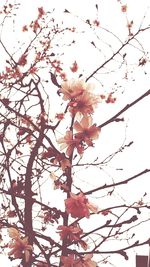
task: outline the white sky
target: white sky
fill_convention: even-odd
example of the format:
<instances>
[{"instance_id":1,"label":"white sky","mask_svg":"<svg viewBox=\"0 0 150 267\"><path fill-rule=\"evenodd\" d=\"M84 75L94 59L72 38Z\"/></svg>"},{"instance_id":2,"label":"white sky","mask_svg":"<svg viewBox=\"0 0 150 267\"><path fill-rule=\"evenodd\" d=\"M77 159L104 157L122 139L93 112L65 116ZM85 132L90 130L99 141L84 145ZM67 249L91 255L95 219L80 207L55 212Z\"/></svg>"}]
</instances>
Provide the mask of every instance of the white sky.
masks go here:
<instances>
[{"instance_id":1,"label":"white sky","mask_svg":"<svg viewBox=\"0 0 150 267\"><path fill-rule=\"evenodd\" d=\"M65 0L44 0L28 1L20 0L21 6L17 16L15 26L16 34L16 38L14 41L14 36L9 27L4 28L4 32L2 36L4 43L7 43L8 50L11 50L16 43L17 38L20 39L20 30L23 25L31 21L36 15L36 8L43 6L47 11L54 7L55 7L57 16L61 16L61 11L67 9L77 16L91 20L98 19L102 27L108 29L117 35L121 39L124 41L127 34L126 19L125 14L120 12L120 4L115 0L104 0L100 1L80 0L73 1ZM149 150L150 142L149 138L150 134L150 126L147 125L149 119L148 115L150 111L149 98L147 98L135 108L126 113L125 117L128 121L128 126L126 132L126 137L127 141L134 141L135 143L128 152L124 151L123 155L116 157L107 171L113 175L113 170L116 165L121 168L125 167L124 178L129 177L137 172L149 167L149 162L150 154ZM124 87L126 94L124 99L124 94L119 93L117 96L118 97L117 104L112 106L103 106L96 118L99 123L103 122L126 104L130 102L145 91L149 89L150 79L148 76L144 75L142 69L138 68L134 65L137 58L137 54L134 54L134 50L130 49L128 53L129 60L131 64L128 68L132 71L133 67L135 81L133 84L132 77L132 73L129 74L129 80L122 80L123 73L118 77L117 82ZM124 139L125 135L125 127L119 124L112 128L112 125L108 126L102 130L101 137L97 145L98 150L103 151L102 158L115 151L120 146ZM76 59L81 69L87 67L86 71L87 77L104 59L102 54L99 58L93 49L91 54L85 49L87 40L91 40L91 33L85 36L88 38L84 40L80 43L80 49L73 54L67 50L66 65L68 60L72 62ZM133 20L133 31L137 30L143 18L143 14L148 13L143 23L143 25L149 24L150 12L148 7L149 5L149 0L141 0L137 1L133 0L122 1L122 3L128 5L128 19L129 21ZM143 194L149 186L149 174L144 179L142 185L137 183L135 189L133 181L133 187L127 185L126 189L128 192L128 201L134 201L138 193L139 196ZM135 255L132 254L129 262L122 261L121 257L117 256L113 261L116 267L130 267L134 266ZM105 74L101 74L101 81L104 85L104 87L109 88L116 80L116 74L110 73L108 78ZM112 48L116 49L120 44L116 42L115 38L105 35L104 39L111 42ZM8 266L6 267L14 267L5 256L0 256L0 262ZM143 35L145 48L149 49L149 35ZM117 192L125 198L126 196L126 192L123 187L119 187ZM113 52L104 45L105 52L103 53L109 58L110 54ZM98 17L95 17L96 11L93 4L99 4L99 12ZM141 248L137 250L143 253L147 253L147 248ZM112 68L111 63L107 68ZM71 22L71 16L67 20ZM2 0L0 4L6 3ZM141 237L143 234L143 230L141 230ZM147 71L150 65L148 64ZM112 143L112 136L114 140Z\"/></svg>"}]
</instances>

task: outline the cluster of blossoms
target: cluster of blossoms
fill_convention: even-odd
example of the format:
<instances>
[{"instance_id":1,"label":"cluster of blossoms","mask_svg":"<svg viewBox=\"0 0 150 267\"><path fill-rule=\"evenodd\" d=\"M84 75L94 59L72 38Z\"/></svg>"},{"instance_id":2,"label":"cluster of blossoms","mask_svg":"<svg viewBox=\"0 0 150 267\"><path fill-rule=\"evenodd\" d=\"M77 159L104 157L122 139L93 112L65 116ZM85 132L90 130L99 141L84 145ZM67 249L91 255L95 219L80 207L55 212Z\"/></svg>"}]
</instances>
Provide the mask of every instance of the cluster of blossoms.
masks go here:
<instances>
[{"instance_id":1,"label":"cluster of blossoms","mask_svg":"<svg viewBox=\"0 0 150 267\"><path fill-rule=\"evenodd\" d=\"M71 114L71 115L75 117L76 113L80 115L80 121L75 121L73 125L73 129L77 132L74 134L72 130L67 131L65 136L64 137L59 139L58 142L61 146L60 149L62 150L66 148L66 155L69 156L73 153L74 148L76 148L79 154L83 154L85 145L89 146L93 146L93 141L99 138L100 128L96 126L93 122L91 115L93 114L94 110L97 105L101 100L100 96L95 95L92 91L93 89L93 85L85 83L82 79L77 81L72 80L70 81L63 82L60 91L63 95L63 100L68 101L68 108Z\"/></svg>"},{"instance_id":2,"label":"cluster of blossoms","mask_svg":"<svg viewBox=\"0 0 150 267\"><path fill-rule=\"evenodd\" d=\"M92 84L85 83L83 80L73 80L69 81L66 81L62 83L60 91L63 95L63 100L68 101L69 99L69 103L68 104L70 112L74 114L79 113L83 115L88 115L93 113L94 111L94 109L100 101L100 97L96 95L92 92L94 88Z\"/></svg>"},{"instance_id":3,"label":"cluster of blossoms","mask_svg":"<svg viewBox=\"0 0 150 267\"><path fill-rule=\"evenodd\" d=\"M29 27L26 25L23 26L22 31L24 32L28 31L28 28L31 28L35 34L36 32L37 34L37 30L41 28L39 20L45 15L45 10L44 12L43 7L39 7L41 8L38 8L38 18L37 16L36 20L32 21L30 25L29 26Z\"/></svg>"},{"instance_id":4,"label":"cluster of blossoms","mask_svg":"<svg viewBox=\"0 0 150 267\"><path fill-rule=\"evenodd\" d=\"M84 217L89 218L91 210L94 214L98 212L98 207L91 203L89 201L83 193L81 193L77 195L71 192L70 193L70 197L65 200L65 209L67 213L71 215L72 218L82 218ZM62 241L65 240L69 244L74 243L81 246L84 250L87 250L88 246L87 244L82 238L83 231L78 224L73 224L69 226L64 226L62 225L58 226L58 232ZM87 256L85 258L85 263L83 258L81 261L81 258L77 260L74 260L74 255L70 255L69 257L62 257L62 262L64 263L64 267L74 266L78 267L79 266L87 267L91 266L92 267L96 265L90 265L93 264L93 260L89 262L90 258L86 258Z\"/></svg>"},{"instance_id":5,"label":"cluster of blossoms","mask_svg":"<svg viewBox=\"0 0 150 267\"><path fill-rule=\"evenodd\" d=\"M93 141L99 138L100 128L96 126L93 122L92 115L98 103L102 100L101 96L95 95L93 92L94 87L90 84L85 82L82 80L72 80L63 82L59 91L62 95L63 100L68 102L67 109L70 113L73 120L72 128L66 132L64 136L58 140L61 150L66 149L65 153L69 158L73 153L75 148L79 154L82 155L85 149L85 147L89 147L93 146ZM98 207L89 202L85 195L81 192L77 194L70 192L70 196L65 201L65 210L67 214L76 219L76 218L80 219L85 217L89 218L91 212L96 213L98 212ZM69 244L73 243L81 246L85 250L87 250L88 246L86 242L82 238L83 231L78 224L77 226L73 224L69 226L64 226L60 225L58 228L58 232L62 241L64 240ZM66 256L61 256L61 261L64 267L96 267L96 263L91 260L92 254L81 256L73 253Z\"/></svg>"},{"instance_id":6,"label":"cluster of blossoms","mask_svg":"<svg viewBox=\"0 0 150 267\"><path fill-rule=\"evenodd\" d=\"M13 255L15 259L19 258L24 258L26 263L27 262L28 262L30 254L30 253L32 250L33 249L31 245L28 244L28 237L21 238L20 234L17 229L13 228L9 228L9 230L8 230L10 238L12 238L12 240L9 244L9 248L12 250L8 253L9 256Z\"/></svg>"}]
</instances>

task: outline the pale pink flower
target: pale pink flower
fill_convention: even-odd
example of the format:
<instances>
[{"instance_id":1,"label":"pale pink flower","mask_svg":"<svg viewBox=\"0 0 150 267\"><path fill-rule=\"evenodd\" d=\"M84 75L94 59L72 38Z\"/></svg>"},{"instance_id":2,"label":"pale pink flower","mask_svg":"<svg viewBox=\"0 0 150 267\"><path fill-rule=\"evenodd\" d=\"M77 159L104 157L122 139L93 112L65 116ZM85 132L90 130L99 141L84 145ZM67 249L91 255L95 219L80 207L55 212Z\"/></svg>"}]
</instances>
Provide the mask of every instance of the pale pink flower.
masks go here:
<instances>
[{"instance_id":1,"label":"pale pink flower","mask_svg":"<svg viewBox=\"0 0 150 267\"><path fill-rule=\"evenodd\" d=\"M64 157L61 161L60 159L60 164L63 171L65 171L65 169L71 167L71 164L69 160Z\"/></svg>"},{"instance_id":2,"label":"pale pink flower","mask_svg":"<svg viewBox=\"0 0 150 267\"><path fill-rule=\"evenodd\" d=\"M77 139L81 139L80 140L85 142L88 146L92 146L93 144L93 142L91 141L98 139L100 131L100 128L95 126L97 125L96 124L92 124L92 117L90 116L86 116L82 118L80 122L76 121L73 126L77 133L76 136Z\"/></svg>"},{"instance_id":3,"label":"pale pink flower","mask_svg":"<svg viewBox=\"0 0 150 267\"><path fill-rule=\"evenodd\" d=\"M64 153L59 153L61 154L57 154L54 160L51 161L55 164L57 164L59 162L61 167L64 172L65 170L65 169L71 166L71 165L70 161L66 158Z\"/></svg>"},{"instance_id":4,"label":"pale pink flower","mask_svg":"<svg viewBox=\"0 0 150 267\"><path fill-rule=\"evenodd\" d=\"M59 233L61 240L67 239L69 242L76 241L80 240L80 236L83 232L83 231L80 227L76 226L58 226Z\"/></svg>"},{"instance_id":5,"label":"pale pink flower","mask_svg":"<svg viewBox=\"0 0 150 267\"><path fill-rule=\"evenodd\" d=\"M18 61L18 65L23 66L25 66L27 63L27 54L23 54L19 59Z\"/></svg>"},{"instance_id":6,"label":"pale pink flower","mask_svg":"<svg viewBox=\"0 0 150 267\"><path fill-rule=\"evenodd\" d=\"M32 250L33 249L31 245L28 244L28 237L23 237L25 238L20 237L20 234L17 229L13 228L9 228L8 233L9 231L9 235L12 239L13 240L9 243L9 247L11 250L8 254L9 256L13 255L15 259L19 258L23 258L24 257L26 262L28 262L30 254Z\"/></svg>"},{"instance_id":7,"label":"pale pink flower","mask_svg":"<svg viewBox=\"0 0 150 267\"><path fill-rule=\"evenodd\" d=\"M76 138L73 137L73 135L72 131L67 131L65 136L59 139L58 140L57 142L62 145L60 147L61 150L66 149L66 155L69 156L73 153L74 148L77 148L78 153L81 154L83 153L83 149L80 143L80 140Z\"/></svg>"},{"instance_id":8,"label":"pale pink flower","mask_svg":"<svg viewBox=\"0 0 150 267\"><path fill-rule=\"evenodd\" d=\"M100 101L100 97L95 95L88 91L84 91L83 93L78 96L73 100L69 103L70 109L69 109L72 114L75 114L79 112L80 114L85 115L91 114L93 113L95 108Z\"/></svg>"},{"instance_id":9,"label":"pale pink flower","mask_svg":"<svg viewBox=\"0 0 150 267\"><path fill-rule=\"evenodd\" d=\"M74 61L72 67L71 65L70 69L73 73L78 71L78 65L76 61Z\"/></svg>"},{"instance_id":10,"label":"pale pink flower","mask_svg":"<svg viewBox=\"0 0 150 267\"><path fill-rule=\"evenodd\" d=\"M45 10L44 12L43 7L39 7L41 8L38 8L38 14L39 12L38 17L38 18L42 18L43 15L45 15Z\"/></svg>"},{"instance_id":11,"label":"pale pink flower","mask_svg":"<svg viewBox=\"0 0 150 267\"><path fill-rule=\"evenodd\" d=\"M127 10L127 5L122 5L121 8L121 10L124 14Z\"/></svg>"},{"instance_id":12,"label":"pale pink flower","mask_svg":"<svg viewBox=\"0 0 150 267\"><path fill-rule=\"evenodd\" d=\"M71 100L83 94L84 91L91 91L93 89L93 85L86 83L82 80L76 80L78 81L71 79L73 80L63 82L61 86L60 92L63 93L63 99L66 100Z\"/></svg>"}]
</instances>

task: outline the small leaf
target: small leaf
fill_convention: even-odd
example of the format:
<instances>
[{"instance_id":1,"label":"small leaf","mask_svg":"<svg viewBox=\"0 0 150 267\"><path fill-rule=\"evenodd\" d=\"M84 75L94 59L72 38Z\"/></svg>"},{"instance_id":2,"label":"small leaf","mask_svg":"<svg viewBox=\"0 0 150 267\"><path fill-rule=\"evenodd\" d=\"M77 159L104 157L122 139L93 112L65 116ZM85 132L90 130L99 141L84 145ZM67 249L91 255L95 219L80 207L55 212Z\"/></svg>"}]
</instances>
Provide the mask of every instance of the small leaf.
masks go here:
<instances>
[{"instance_id":1,"label":"small leaf","mask_svg":"<svg viewBox=\"0 0 150 267\"><path fill-rule=\"evenodd\" d=\"M60 88L61 87L58 83L55 75L51 72L50 71L51 79L52 83L56 86Z\"/></svg>"},{"instance_id":2,"label":"small leaf","mask_svg":"<svg viewBox=\"0 0 150 267\"><path fill-rule=\"evenodd\" d=\"M126 252L122 250L119 252L127 261L129 258Z\"/></svg>"},{"instance_id":3,"label":"small leaf","mask_svg":"<svg viewBox=\"0 0 150 267\"><path fill-rule=\"evenodd\" d=\"M53 52L49 55L51 56L55 56L55 54Z\"/></svg>"},{"instance_id":4,"label":"small leaf","mask_svg":"<svg viewBox=\"0 0 150 267\"><path fill-rule=\"evenodd\" d=\"M92 40L91 44L95 47L97 46L95 44Z\"/></svg>"},{"instance_id":5,"label":"small leaf","mask_svg":"<svg viewBox=\"0 0 150 267\"><path fill-rule=\"evenodd\" d=\"M66 9L65 8L64 13L71 13Z\"/></svg>"},{"instance_id":6,"label":"small leaf","mask_svg":"<svg viewBox=\"0 0 150 267\"><path fill-rule=\"evenodd\" d=\"M91 25L90 20L88 18L86 21L87 24Z\"/></svg>"}]
</instances>

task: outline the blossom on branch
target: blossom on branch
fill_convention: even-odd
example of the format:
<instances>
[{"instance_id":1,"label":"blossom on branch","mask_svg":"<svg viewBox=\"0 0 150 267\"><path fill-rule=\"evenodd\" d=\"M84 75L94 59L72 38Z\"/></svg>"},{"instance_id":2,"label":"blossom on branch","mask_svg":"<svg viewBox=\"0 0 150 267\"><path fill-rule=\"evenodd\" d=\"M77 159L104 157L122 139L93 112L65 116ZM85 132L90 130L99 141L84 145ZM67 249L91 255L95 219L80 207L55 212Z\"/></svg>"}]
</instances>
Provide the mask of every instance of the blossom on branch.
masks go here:
<instances>
[{"instance_id":1,"label":"blossom on branch","mask_svg":"<svg viewBox=\"0 0 150 267\"><path fill-rule=\"evenodd\" d=\"M71 165L70 161L66 158L64 153L59 153L61 154L57 154L56 158L52 161L54 162L52 163L57 164L57 162L59 162L62 170L65 171L66 168L71 167Z\"/></svg>"},{"instance_id":2,"label":"blossom on branch","mask_svg":"<svg viewBox=\"0 0 150 267\"><path fill-rule=\"evenodd\" d=\"M121 11L124 13L127 12L127 5L122 5L121 7Z\"/></svg>"},{"instance_id":3,"label":"blossom on branch","mask_svg":"<svg viewBox=\"0 0 150 267\"><path fill-rule=\"evenodd\" d=\"M9 231L9 237L13 238L11 239L13 240L9 243L9 247L11 250L8 254L9 256L13 255L15 259L19 258L19 259L24 257L26 263L27 261L28 263L29 259L30 253L32 250L33 249L31 245L28 244L28 237L21 238L20 234L17 229L13 228L9 228L8 233Z\"/></svg>"},{"instance_id":4,"label":"blossom on branch","mask_svg":"<svg viewBox=\"0 0 150 267\"><path fill-rule=\"evenodd\" d=\"M66 212L72 216L74 218L79 218L84 217L89 218L90 214L90 210L95 213L97 213L98 209L96 206L89 202L85 195L82 193L81 193L78 195L71 193L70 194L71 197L65 200L65 204Z\"/></svg>"},{"instance_id":5,"label":"blossom on branch","mask_svg":"<svg viewBox=\"0 0 150 267\"><path fill-rule=\"evenodd\" d=\"M93 89L93 85L89 84L87 84L82 80L76 80L78 81L71 79L73 80L63 82L61 86L60 92L63 93L63 100L71 100L75 98L80 95L82 95L84 91L91 91L89 90Z\"/></svg>"},{"instance_id":6,"label":"blossom on branch","mask_svg":"<svg viewBox=\"0 0 150 267\"><path fill-rule=\"evenodd\" d=\"M100 128L96 127L96 124L92 124L93 121L91 116L86 116L82 118L80 122L76 121L75 122L73 126L76 131L77 131L76 135L75 135L77 139L81 139L80 140L85 142L88 146L93 146L93 140L94 140L98 139L100 131Z\"/></svg>"},{"instance_id":7,"label":"blossom on branch","mask_svg":"<svg viewBox=\"0 0 150 267\"><path fill-rule=\"evenodd\" d=\"M60 231L57 233L59 233L61 240L67 239L70 242L74 241L78 241L80 240L80 236L83 232L83 231L80 227L76 226L58 226L58 228L56 228Z\"/></svg>"},{"instance_id":8,"label":"blossom on branch","mask_svg":"<svg viewBox=\"0 0 150 267\"><path fill-rule=\"evenodd\" d=\"M78 68L78 65L76 61L75 60L73 64L70 68L70 70L73 72L77 72Z\"/></svg>"},{"instance_id":9,"label":"blossom on branch","mask_svg":"<svg viewBox=\"0 0 150 267\"><path fill-rule=\"evenodd\" d=\"M38 14L39 12L38 17L38 19L42 18L43 15L45 15L45 10L44 12L43 7L39 7L41 8L38 8Z\"/></svg>"},{"instance_id":10,"label":"blossom on branch","mask_svg":"<svg viewBox=\"0 0 150 267\"><path fill-rule=\"evenodd\" d=\"M59 139L58 138L58 142L57 140L58 144L61 144L60 149L62 150L66 148L66 154L67 156L71 156L73 152L74 148L76 148L79 154L82 154L83 152L83 148L81 144L80 145L80 140L76 138L73 137L73 135L72 131L67 131L65 136Z\"/></svg>"},{"instance_id":11,"label":"blossom on branch","mask_svg":"<svg viewBox=\"0 0 150 267\"><path fill-rule=\"evenodd\" d=\"M96 18L93 22L93 23L96 27L100 26L100 20L99 22Z\"/></svg>"},{"instance_id":12,"label":"blossom on branch","mask_svg":"<svg viewBox=\"0 0 150 267\"><path fill-rule=\"evenodd\" d=\"M18 65L23 66L25 66L27 63L27 54L23 54L23 56L22 54L18 61Z\"/></svg>"},{"instance_id":13,"label":"blossom on branch","mask_svg":"<svg viewBox=\"0 0 150 267\"><path fill-rule=\"evenodd\" d=\"M90 114L94 112L94 109L100 101L100 97L92 93L92 91L94 88L93 84L87 83L82 80L69 80L71 81L66 81L62 83L60 91L60 93L63 93L63 100L69 100L70 102L68 103L69 109L69 110L72 114L76 114L78 112L83 115L85 115Z\"/></svg>"},{"instance_id":14,"label":"blossom on branch","mask_svg":"<svg viewBox=\"0 0 150 267\"><path fill-rule=\"evenodd\" d=\"M65 116L65 113L57 113L55 117L55 118L59 120L63 120Z\"/></svg>"},{"instance_id":15,"label":"blossom on branch","mask_svg":"<svg viewBox=\"0 0 150 267\"><path fill-rule=\"evenodd\" d=\"M100 100L99 96L97 96L87 91L84 92L69 103L69 105L70 109L69 109L72 114L75 114L79 112L80 114L85 115L91 114L93 113L95 108L100 101Z\"/></svg>"}]
</instances>

